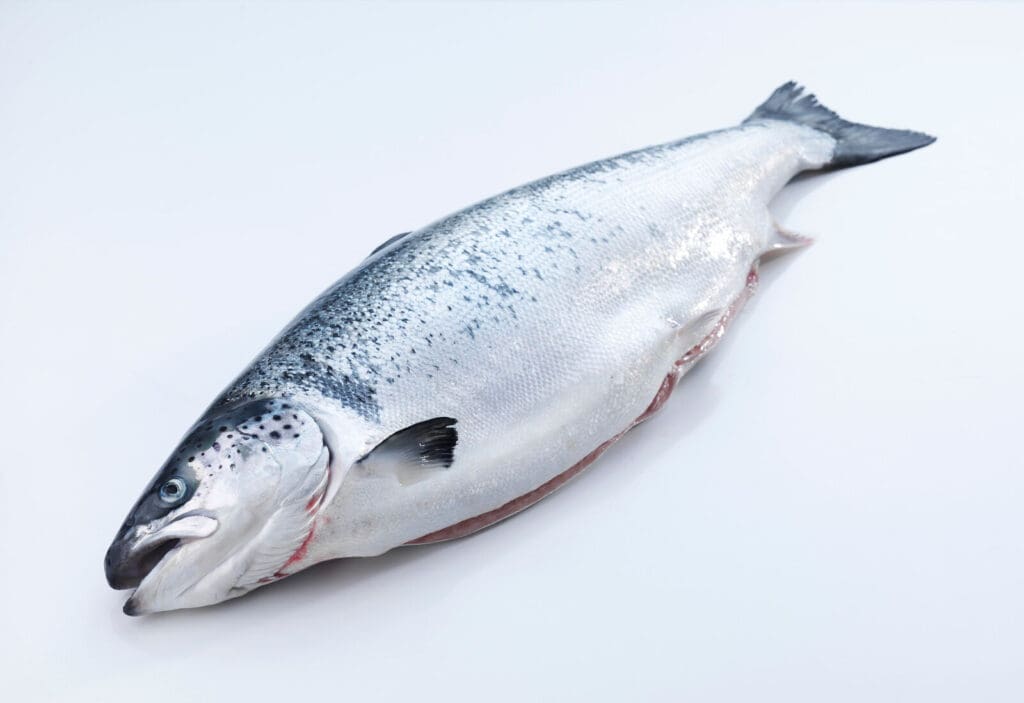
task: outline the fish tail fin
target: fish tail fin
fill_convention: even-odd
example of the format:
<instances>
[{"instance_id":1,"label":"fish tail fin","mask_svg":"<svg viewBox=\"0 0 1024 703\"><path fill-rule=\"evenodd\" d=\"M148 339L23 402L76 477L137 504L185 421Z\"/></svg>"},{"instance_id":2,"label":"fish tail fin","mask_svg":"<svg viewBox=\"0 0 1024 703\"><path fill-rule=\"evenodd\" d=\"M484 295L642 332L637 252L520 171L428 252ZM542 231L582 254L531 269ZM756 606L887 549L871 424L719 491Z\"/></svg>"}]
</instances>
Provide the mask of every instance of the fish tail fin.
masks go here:
<instances>
[{"instance_id":1,"label":"fish tail fin","mask_svg":"<svg viewBox=\"0 0 1024 703\"><path fill-rule=\"evenodd\" d=\"M935 137L919 132L875 127L847 121L820 103L813 94L805 93L803 87L791 81L776 89L744 122L764 120L777 120L801 124L826 133L837 141L831 160L823 168L837 169L868 163L914 150L928 145L935 141Z\"/></svg>"}]
</instances>

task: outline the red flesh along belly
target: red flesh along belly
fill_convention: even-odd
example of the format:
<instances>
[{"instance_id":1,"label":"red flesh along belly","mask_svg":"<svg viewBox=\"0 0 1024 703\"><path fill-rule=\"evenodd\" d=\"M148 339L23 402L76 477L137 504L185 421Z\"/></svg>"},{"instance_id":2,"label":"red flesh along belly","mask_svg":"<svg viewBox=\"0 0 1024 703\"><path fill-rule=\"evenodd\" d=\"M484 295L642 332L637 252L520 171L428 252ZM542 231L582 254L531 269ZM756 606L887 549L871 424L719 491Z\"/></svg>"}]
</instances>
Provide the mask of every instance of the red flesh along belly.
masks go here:
<instances>
[{"instance_id":1,"label":"red flesh along belly","mask_svg":"<svg viewBox=\"0 0 1024 703\"><path fill-rule=\"evenodd\" d=\"M490 526L529 507L562 486L584 470L612 445L632 428L647 419L661 408L674 390L683 366L691 366L708 352L723 335L726 328L755 290L758 280L756 264L748 274L744 290L728 308L711 332L696 345L687 351L665 378L647 409L624 430L604 442L571 467L533 490L512 500L497 508L425 535L406 543L408 545L419 545L451 540L466 536Z\"/></svg>"}]
</instances>

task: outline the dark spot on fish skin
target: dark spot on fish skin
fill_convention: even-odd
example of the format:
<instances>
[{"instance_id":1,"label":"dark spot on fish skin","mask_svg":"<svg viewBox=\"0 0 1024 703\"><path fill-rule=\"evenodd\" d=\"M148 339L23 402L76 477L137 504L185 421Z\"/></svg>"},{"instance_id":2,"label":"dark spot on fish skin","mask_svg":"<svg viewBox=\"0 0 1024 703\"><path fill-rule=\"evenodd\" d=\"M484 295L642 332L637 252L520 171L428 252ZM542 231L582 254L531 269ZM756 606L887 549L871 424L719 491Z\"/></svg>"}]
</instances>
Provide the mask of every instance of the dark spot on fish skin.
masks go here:
<instances>
[{"instance_id":1,"label":"dark spot on fish skin","mask_svg":"<svg viewBox=\"0 0 1024 703\"><path fill-rule=\"evenodd\" d=\"M280 439L281 436L279 432L275 430L270 432L270 437L274 439Z\"/></svg>"},{"instance_id":2,"label":"dark spot on fish skin","mask_svg":"<svg viewBox=\"0 0 1024 703\"><path fill-rule=\"evenodd\" d=\"M625 231L612 223L594 226L603 220L598 213L573 208L575 200L566 195L565 184L612 184L624 178L628 164L655 162L683 141L596 162L519 187L443 219L406 237L402 246L381 251L318 297L214 404L213 408L228 407L245 398L299 396L323 397L371 421L380 419L384 395L377 388L431 368L439 374L459 365L457 345L497 342L507 330L536 314L536 308L521 303L537 303L550 279L587 276L586 267L579 264L585 252L620 237ZM601 231L572 231L572 224L585 223ZM288 404L264 404L266 416ZM428 328L435 336L422 341ZM469 310L479 310L471 323Z\"/></svg>"},{"instance_id":3,"label":"dark spot on fish skin","mask_svg":"<svg viewBox=\"0 0 1024 703\"><path fill-rule=\"evenodd\" d=\"M274 415L272 420L279 421L282 419L280 415Z\"/></svg>"}]
</instances>

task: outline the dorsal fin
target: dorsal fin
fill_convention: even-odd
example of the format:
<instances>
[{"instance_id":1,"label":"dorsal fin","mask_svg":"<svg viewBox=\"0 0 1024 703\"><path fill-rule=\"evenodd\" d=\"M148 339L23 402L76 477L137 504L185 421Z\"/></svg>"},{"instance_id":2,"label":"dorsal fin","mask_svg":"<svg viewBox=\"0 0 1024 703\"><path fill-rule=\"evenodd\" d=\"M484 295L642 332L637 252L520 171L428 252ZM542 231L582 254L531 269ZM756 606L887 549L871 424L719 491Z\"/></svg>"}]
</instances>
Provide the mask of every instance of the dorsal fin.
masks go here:
<instances>
[{"instance_id":1,"label":"dorsal fin","mask_svg":"<svg viewBox=\"0 0 1024 703\"><path fill-rule=\"evenodd\" d=\"M451 466L454 458L454 450L458 440L458 433L454 426L458 421L449 417L437 417L411 425L392 434L356 462L370 473L376 475L392 474L404 485L415 483Z\"/></svg>"},{"instance_id":2,"label":"dorsal fin","mask_svg":"<svg viewBox=\"0 0 1024 703\"><path fill-rule=\"evenodd\" d=\"M385 248L411 234L411 232L405 232L398 234L391 237L374 249L373 249L369 255L371 257Z\"/></svg>"}]
</instances>

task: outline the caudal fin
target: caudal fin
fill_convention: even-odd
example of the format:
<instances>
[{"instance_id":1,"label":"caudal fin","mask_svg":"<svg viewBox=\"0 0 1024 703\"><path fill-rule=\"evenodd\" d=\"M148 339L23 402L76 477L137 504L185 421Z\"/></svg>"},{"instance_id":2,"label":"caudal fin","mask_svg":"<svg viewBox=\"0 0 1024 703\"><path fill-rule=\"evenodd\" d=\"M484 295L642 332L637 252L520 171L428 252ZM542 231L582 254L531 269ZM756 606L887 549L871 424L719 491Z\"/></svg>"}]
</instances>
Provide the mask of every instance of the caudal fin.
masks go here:
<instances>
[{"instance_id":1,"label":"caudal fin","mask_svg":"<svg viewBox=\"0 0 1024 703\"><path fill-rule=\"evenodd\" d=\"M813 94L805 93L802 87L791 81L776 89L769 98L752 113L744 122L759 120L779 120L802 124L826 133L836 139L837 143L831 160L825 168L841 168L868 163L923 147L935 141L935 137L919 132L874 127L847 121L820 103Z\"/></svg>"}]
</instances>

